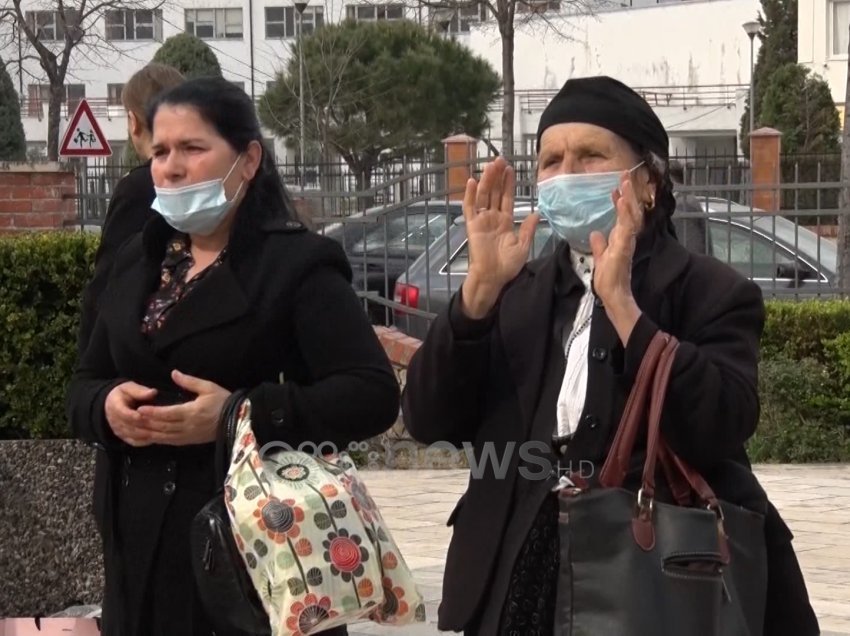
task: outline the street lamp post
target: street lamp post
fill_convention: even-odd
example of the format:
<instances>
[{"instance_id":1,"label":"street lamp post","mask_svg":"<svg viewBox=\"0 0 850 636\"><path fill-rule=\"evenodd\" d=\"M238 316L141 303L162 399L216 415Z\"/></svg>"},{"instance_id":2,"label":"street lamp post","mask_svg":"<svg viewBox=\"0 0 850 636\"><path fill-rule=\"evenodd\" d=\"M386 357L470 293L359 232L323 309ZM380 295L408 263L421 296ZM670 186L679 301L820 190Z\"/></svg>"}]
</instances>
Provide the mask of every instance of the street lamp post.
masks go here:
<instances>
[{"instance_id":1,"label":"street lamp post","mask_svg":"<svg viewBox=\"0 0 850 636\"><path fill-rule=\"evenodd\" d=\"M299 109L300 131L300 184L302 191L305 186L305 112L304 89L304 63L303 40L303 14L308 4L307 2L300 1L294 3L295 8L298 15L298 39L299 61Z\"/></svg>"},{"instance_id":2,"label":"street lamp post","mask_svg":"<svg viewBox=\"0 0 850 636\"><path fill-rule=\"evenodd\" d=\"M754 110L755 106L754 101L754 39L760 29L760 24L756 21L748 21L742 25L750 40L750 75L749 108L749 132L752 133L754 128Z\"/></svg>"}]
</instances>

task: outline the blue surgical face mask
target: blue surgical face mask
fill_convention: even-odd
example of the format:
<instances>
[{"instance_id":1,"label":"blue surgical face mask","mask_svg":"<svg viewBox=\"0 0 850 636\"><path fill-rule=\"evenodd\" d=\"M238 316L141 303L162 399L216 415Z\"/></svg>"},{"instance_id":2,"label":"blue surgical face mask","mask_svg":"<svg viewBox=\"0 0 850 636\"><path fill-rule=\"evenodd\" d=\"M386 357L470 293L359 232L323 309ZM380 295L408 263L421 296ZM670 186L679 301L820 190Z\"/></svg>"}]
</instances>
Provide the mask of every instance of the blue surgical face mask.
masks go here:
<instances>
[{"instance_id":1,"label":"blue surgical face mask","mask_svg":"<svg viewBox=\"0 0 850 636\"><path fill-rule=\"evenodd\" d=\"M590 236L592 232L598 231L604 234L606 238L616 224L616 210L612 198L613 191L619 187L622 171L617 172L561 174L538 183L538 207L541 214L548 222L555 234L569 243L571 249L585 253L590 253ZM629 171L632 172L642 165L642 162Z\"/></svg>"},{"instance_id":2,"label":"blue surgical face mask","mask_svg":"<svg viewBox=\"0 0 850 636\"><path fill-rule=\"evenodd\" d=\"M233 201L238 197L244 184L244 180L231 200L227 200L224 184L233 171L241 156L239 156L225 177L178 188L163 188L155 187L156 197L151 206L175 229L181 232L202 236L210 235L217 229L232 206Z\"/></svg>"}]
</instances>

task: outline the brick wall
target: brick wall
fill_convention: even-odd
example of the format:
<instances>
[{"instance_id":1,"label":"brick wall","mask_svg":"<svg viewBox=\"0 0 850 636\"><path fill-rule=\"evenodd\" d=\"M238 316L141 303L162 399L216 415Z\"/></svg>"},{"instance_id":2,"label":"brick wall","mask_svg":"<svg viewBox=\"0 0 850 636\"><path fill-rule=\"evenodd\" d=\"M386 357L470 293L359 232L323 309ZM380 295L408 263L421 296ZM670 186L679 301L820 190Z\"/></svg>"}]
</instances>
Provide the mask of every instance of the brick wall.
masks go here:
<instances>
[{"instance_id":1,"label":"brick wall","mask_svg":"<svg viewBox=\"0 0 850 636\"><path fill-rule=\"evenodd\" d=\"M76 202L73 197L76 193L76 184L74 174L67 168L57 163L0 163L0 232L4 233L24 231L56 229L64 227L65 222L74 220L76 216Z\"/></svg>"}]
</instances>

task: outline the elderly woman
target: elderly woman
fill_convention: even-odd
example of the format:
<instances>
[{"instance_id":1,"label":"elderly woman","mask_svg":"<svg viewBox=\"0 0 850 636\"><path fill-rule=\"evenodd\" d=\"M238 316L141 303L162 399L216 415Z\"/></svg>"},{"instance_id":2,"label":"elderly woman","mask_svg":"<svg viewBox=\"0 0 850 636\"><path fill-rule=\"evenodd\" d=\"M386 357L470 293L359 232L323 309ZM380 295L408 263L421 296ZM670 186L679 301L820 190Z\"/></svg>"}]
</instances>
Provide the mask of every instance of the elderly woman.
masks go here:
<instances>
[{"instance_id":1,"label":"elderly woman","mask_svg":"<svg viewBox=\"0 0 850 636\"><path fill-rule=\"evenodd\" d=\"M675 206L667 165L669 140L658 118L640 96L613 78L600 77L569 80L543 113L538 129L538 208L561 240L552 256L526 263L538 216L530 215L515 233L512 215L515 175L502 159L486 166L480 182L468 181L464 203L470 258L468 277L445 313L436 319L426 340L410 364L403 402L406 422L413 436L423 442L473 443L478 458L509 459L507 472L489 470L472 480L448 522L455 530L447 558L439 628L489 636L496 634L544 635L553 633L559 553L555 476L537 480L524 477L517 454L507 455L512 443L546 442L552 462L588 473L604 461L643 355L659 327L680 339L664 414L663 433L674 451L704 474L721 498L766 509L766 497L749 469L744 446L758 422L757 366L764 311L760 289L717 260L688 252L677 242L670 218ZM771 506L766 525L769 565L765 634L818 634L818 629L791 544L791 534Z\"/></svg>"}]
</instances>

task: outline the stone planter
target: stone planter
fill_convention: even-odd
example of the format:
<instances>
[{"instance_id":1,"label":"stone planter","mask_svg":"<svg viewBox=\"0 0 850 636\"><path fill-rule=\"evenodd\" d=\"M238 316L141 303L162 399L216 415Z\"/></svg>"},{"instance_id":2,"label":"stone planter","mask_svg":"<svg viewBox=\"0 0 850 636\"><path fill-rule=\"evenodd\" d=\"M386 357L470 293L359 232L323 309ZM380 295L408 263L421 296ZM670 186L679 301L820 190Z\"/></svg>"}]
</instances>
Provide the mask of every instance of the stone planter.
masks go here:
<instances>
[{"instance_id":1,"label":"stone planter","mask_svg":"<svg viewBox=\"0 0 850 636\"><path fill-rule=\"evenodd\" d=\"M19 441L0 441L0 578L0 617L49 615L76 604L100 604L103 581L100 537L96 529L91 511L94 465L94 450L75 440L23 440Z\"/></svg>"}]
</instances>

